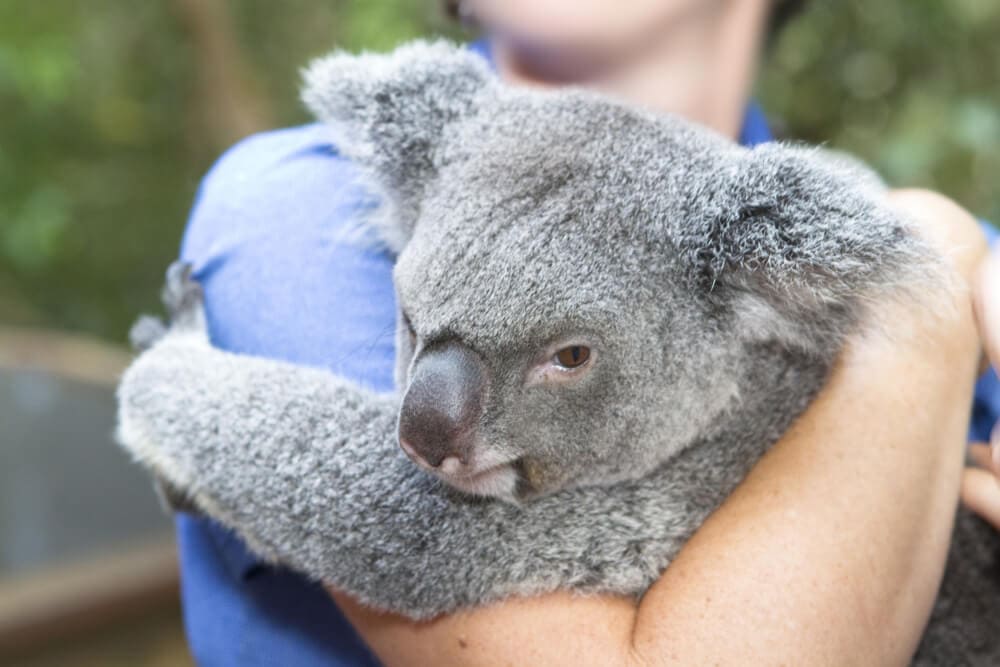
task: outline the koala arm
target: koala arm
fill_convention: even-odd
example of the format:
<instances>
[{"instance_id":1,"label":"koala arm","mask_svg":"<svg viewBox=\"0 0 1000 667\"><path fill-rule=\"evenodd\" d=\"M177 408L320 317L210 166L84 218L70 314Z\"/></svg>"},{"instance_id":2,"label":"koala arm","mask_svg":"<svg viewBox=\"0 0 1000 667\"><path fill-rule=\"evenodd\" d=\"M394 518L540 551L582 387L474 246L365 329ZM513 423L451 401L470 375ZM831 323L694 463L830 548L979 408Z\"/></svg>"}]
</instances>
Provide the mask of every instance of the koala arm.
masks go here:
<instances>
[{"instance_id":1,"label":"koala arm","mask_svg":"<svg viewBox=\"0 0 1000 667\"><path fill-rule=\"evenodd\" d=\"M174 323L167 329L146 319L134 330L134 341L146 349L124 374L119 390L119 442L163 483L171 498L181 500L235 530L259 554L340 588L366 604L419 619L516 595L529 595L565 588L636 595L644 591L703 517L685 510L689 488L679 481L670 486L674 494L656 494L640 483L625 489L623 498L602 489L583 489L551 496L521 507L459 495L416 467L396 445L397 398L373 393L327 371L221 351L208 343L198 287L176 266L169 274L165 300ZM705 482L691 478L691 487Z\"/></svg>"},{"instance_id":2,"label":"koala arm","mask_svg":"<svg viewBox=\"0 0 1000 667\"><path fill-rule=\"evenodd\" d=\"M623 502L603 489L583 489L542 499L521 507L459 495L416 467L395 445L397 398L373 394L328 372L260 358L240 356L210 347L204 336L173 330L136 360L124 375L119 391L119 441L141 463L191 505L235 530L260 555L327 582L367 604L420 619L517 595L530 595L563 588L637 595L656 577L703 516L684 514L685 490L659 496L637 484Z\"/></svg>"}]
</instances>

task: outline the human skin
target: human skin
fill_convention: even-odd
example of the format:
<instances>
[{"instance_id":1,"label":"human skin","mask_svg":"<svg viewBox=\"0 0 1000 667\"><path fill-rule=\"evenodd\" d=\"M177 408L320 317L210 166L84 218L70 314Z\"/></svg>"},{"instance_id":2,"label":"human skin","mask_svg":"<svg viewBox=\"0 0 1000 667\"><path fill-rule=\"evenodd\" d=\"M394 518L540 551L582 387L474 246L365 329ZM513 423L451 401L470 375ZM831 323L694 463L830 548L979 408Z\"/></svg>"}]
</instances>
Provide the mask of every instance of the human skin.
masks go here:
<instances>
[{"instance_id":1,"label":"human skin","mask_svg":"<svg viewBox=\"0 0 1000 667\"><path fill-rule=\"evenodd\" d=\"M738 135L756 67L770 4L764 0L631 0L623 4L592 0L580 3L572 0L475 0L467 3L470 11L489 36L499 75L510 84L546 86L569 84L585 86L643 107L679 114L734 138Z\"/></svg>"},{"instance_id":2,"label":"human skin","mask_svg":"<svg viewBox=\"0 0 1000 667\"><path fill-rule=\"evenodd\" d=\"M994 430L992 444L978 443L971 445L970 456L974 464L966 469L962 483L962 500L964 504L1000 530L1000 430ZM988 359L996 367L1000 367L1000 257L995 252L982 264L974 282L975 309Z\"/></svg>"},{"instance_id":3,"label":"human skin","mask_svg":"<svg viewBox=\"0 0 1000 667\"><path fill-rule=\"evenodd\" d=\"M969 405L979 352L968 293L958 290L950 296L955 317L921 318L897 303L898 316L886 316L890 337L871 336L853 342L823 394L699 531L641 602L609 596L582 597L564 593L510 601L421 623L367 609L335 590L330 594L386 665L902 664L908 660L916 646L940 581L960 482ZM760 0L634 0L628 3L558 0L475 0L468 7L491 38L501 77L514 85L584 85L650 108L678 113L735 138L757 60L768 4ZM983 251L982 237L971 217L951 202L930 192L893 192L891 201L915 218L969 280Z\"/></svg>"}]
</instances>

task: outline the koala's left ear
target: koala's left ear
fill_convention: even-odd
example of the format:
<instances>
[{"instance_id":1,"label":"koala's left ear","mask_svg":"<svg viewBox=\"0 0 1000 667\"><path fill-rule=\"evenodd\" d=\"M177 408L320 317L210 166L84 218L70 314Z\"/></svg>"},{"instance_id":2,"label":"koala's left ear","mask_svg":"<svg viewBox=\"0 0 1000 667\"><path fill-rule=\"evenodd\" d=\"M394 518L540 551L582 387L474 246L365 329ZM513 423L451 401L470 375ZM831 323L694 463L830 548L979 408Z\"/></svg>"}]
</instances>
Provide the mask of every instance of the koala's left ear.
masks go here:
<instances>
[{"instance_id":1,"label":"koala's left ear","mask_svg":"<svg viewBox=\"0 0 1000 667\"><path fill-rule=\"evenodd\" d=\"M403 46L390 53L353 55L339 52L317 59L304 72L303 101L320 120L330 123L334 131L334 143L339 151L369 171L394 210L380 222L383 238L398 251L410 237L425 185L436 176L438 150L449 125L474 113L497 86L496 77L485 60L471 50L442 41L432 42L417 41Z\"/></svg>"},{"instance_id":2,"label":"koala's left ear","mask_svg":"<svg viewBox=\"0 0 1000 667\"><path fill-rule=\"evenodd\" d=\"M682 250L693 265L701 287L722 299L745 294L772 307L766 310L800 318L805 314L843 317L858 310L866 300L881 293L918 288L914 281L926 280L940 262L907 221L885 202L885 190L875 173L848 158L815 149L789 147L775 143L762 145L742 153L740 158L710 186L700 189L697 210L704 213L682 233Z\"/></svg>"}]
</instances>

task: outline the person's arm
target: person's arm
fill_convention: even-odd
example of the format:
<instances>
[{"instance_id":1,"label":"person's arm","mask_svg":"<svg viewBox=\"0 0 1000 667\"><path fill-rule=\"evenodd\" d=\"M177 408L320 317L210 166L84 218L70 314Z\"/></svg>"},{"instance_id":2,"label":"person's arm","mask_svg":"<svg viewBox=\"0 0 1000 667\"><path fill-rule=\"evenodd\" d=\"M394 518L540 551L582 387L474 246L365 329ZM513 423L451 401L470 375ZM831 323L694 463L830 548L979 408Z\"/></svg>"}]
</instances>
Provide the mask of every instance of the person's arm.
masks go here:
<instances>
[{"instance_id":1,"label":"person's arm","mask_svg":"<svg viewBox=\"0 0 1000 667\"><path fill-rule=\"evenodd\" d=\"M566 593L514 600L421 623L367 609L334 590L331 594L385 665L447 665L904 664L916 648L942 574L959 486L967 418L979 351L967 295L960 285L937 317L929 317L912 304L892 304L882 318L887 333L864 336L850 346L826 389L786 436L756 465L744 483L706 522L638 605L622 598L577 596ZM968 281L985 247L974 221L953 203L929 192L894 192L893 201L917 219Z\"/></svg>"},{"instance_id":2,"label":"person's arm","mask_svg":"<svg viewBox=\"0 0 1000 667\"><path fill-rule=\"evenodd\" d=\"M991 436L992 444L976 443L971 446L970 453L973 464L965 470L962 483L962 502L969 508L1000 530L1000 455L1000 428L995 427ZM991 257L984 262L974 284L976 313L988 359L996 369L1000 366L1000 257L995 250Z\"/></svg>"}]
</instances>

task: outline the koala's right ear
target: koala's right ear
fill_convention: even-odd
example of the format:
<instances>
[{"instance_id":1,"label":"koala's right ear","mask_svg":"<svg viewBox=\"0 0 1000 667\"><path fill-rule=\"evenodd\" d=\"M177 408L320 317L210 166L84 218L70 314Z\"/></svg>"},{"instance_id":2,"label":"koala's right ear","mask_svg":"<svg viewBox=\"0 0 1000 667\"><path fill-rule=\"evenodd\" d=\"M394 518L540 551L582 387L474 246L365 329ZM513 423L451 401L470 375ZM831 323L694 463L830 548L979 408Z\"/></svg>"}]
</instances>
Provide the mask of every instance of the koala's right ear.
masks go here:
<instances>
[{"instance_id":1,"label":"koala's right ear","mask_svg":"<svg viewBox=\"0 0 1000 667\"><path fill-rule=\"evenodd\" d=\"M353 55L339 52L317 59L304 72L303 101L320 120L330 123L335 132L334 141L339 151L369 171L383 191L379 193L393 209L391 215L383 216L380 232L390 247L399 251L409 237L418 214L424 187L438 174L437 152L449 125L473 114L497 86L496 78L489 65L481 56L467 49L443 41L410 43L390 53Z\"/></svg>"}]
</instances>

